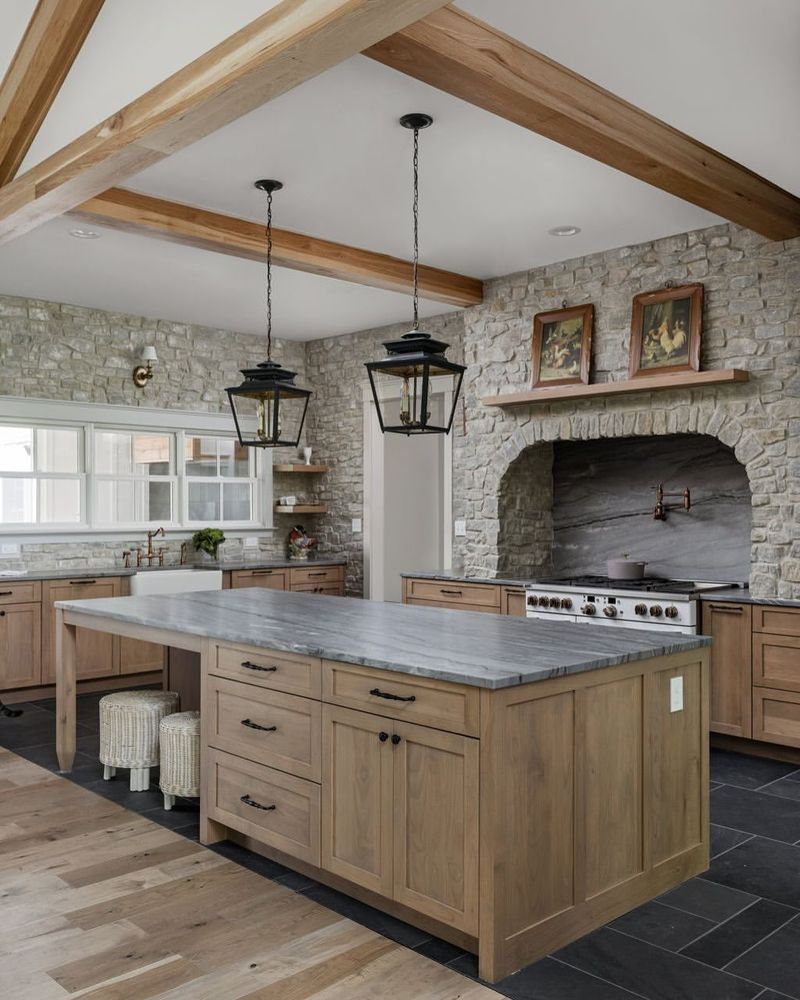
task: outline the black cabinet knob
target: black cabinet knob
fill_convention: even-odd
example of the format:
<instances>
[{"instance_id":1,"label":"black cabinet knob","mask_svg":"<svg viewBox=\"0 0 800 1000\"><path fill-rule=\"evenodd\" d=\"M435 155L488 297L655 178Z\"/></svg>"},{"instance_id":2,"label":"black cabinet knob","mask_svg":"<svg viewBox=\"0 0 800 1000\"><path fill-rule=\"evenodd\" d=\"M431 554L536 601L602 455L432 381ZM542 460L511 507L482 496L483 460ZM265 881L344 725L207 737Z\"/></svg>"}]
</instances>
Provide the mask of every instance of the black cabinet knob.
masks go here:
<instances>
[{"instance_id":1,"label":"black cabinet knob","mask_svg":"<svg viewBox=\"0 0 800 1000\"><path fill-rule=\"evenodd\" d=\"M383 744L388 738L388 733L382 731L382 732L379 733L379 739Z\"/></svg>"},{"instance_id":2,"label":"black cabinet knob","mask_svg":"<svg viewBox=\"0 0 800 1000\"><path fill-rule=\"evenodd\" d=\"M401 737L399 735L395 734L391 736L391 740L392 744L396 746L401 741Z\"/></svg>"}]
</instances>

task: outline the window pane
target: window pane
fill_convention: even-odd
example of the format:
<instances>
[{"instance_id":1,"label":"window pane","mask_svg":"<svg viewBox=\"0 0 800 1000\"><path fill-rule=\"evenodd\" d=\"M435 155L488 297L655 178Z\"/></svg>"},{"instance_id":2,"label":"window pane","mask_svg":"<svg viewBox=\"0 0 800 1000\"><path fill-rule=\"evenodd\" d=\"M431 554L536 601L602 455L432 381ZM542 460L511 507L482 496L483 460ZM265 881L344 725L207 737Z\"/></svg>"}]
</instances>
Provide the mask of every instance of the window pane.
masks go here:
<instances>
[{"instance_id":1,"label":"window pane","mask_svg":"<svg viewBox=\"0 0 800 1000\"><path fill-rule=\"evenodd\" d=\"M186 438L185 467L187 476L217 477L217 439L212 437L190 437Z\"/></svg>"},{"instance_id":2,"label":"window pane","mask_svg":"<svg viewBox=\"0 0 800 1000\"><path fill-rule=\"evenodd\" d=\"M96 520L100 523L125 523L168 522L172 521L172 482L152 482L145 480L99 480L96 489Z\"/></svg>"},{"instance_id":3,"label":"window pane","mask_svg":"<svg viewBox=\"0 0 800 1000\"><path fill-rule=\"evenodd\" d=\"M18 472L33 471L33 432L31 428L8 426L0 426L0 471L9 472Z\"/></svg>"},{"instance_id":4,"label":"window pane","mask_svg":"<svg viewBox=\"0 0 800 1000\"><path fill-rule=\"evenodd\" d=\"M170 465L170 437L166 435L152 435L136 434L133 441L133 472L138 475L169 475L171 470Z\"/></svg>"},{"instance_id":5,"label":"window pane","mask_svg":"<svg viewBox=\"0 0 800 1000\"><path fill-rule=\"evenodd\" d=\"M79 479L59 479L53 480L43 479L38 482L39 493L40 523L63 523L76 524L81 522L81 492Z\"/></svg>"},{"instance_id":6,"label":"window pane","mask_svg":"<svg viewBox=\"0 0 800 1000\"><path fill-rule=\"evenodd\" d=\"M31 523L36 521L36 487L35 480L29 479L11 479L2 478L0 482L0 523Z\"/></svg>"},{"instance_id":7,"label":"window pane","mask_svg":"<svg viewBox=\"0 0 800 1000\"><path fill-rule=\"evenodd\" d=\"M238 440L228 439L219 439L220 475L226 477L248 478L250 474L250 459L249 450L241 445Z\"/></svg>"},{"instance_id":8,"label":"window pane","mask_svg":"<svg viewBox=\"0 0 800 1000\"><path fill-rule=\"evenodd\" d=\"M220 485L216 483L188 483L188 516L190 521L205 522L215 522L221 520Z\"/></svg>"},{"instance_id":9,"label":"window pane","mask_svg":"<svg viewBox=\"0 0 800 1000\"><path fill-rule=\"evenodd\" d=\"M97 482L95 494L96 505L95 518L99 523L134 522L134 481L114 481L102 480Z\"/></svg>"},{"instance_id":10,"label":"window pane","mask_svg":"<svg viewBox=\"0 0 800 1000\"><path fill-rule=\"evenodd\" d=\"M78 430L74 428L44 428L36 430L36 461L37 471L61 473L80 473L80 443Z\"/></svg>"},{"instance_id":11,"label":"window pane","mask_svg":"<svg viewBox=\"0 0 800 1000\"><path fill-rule=\"evenodd\" d=\"M132 435L128 433L107 431L97 431L95 435L95 471L100 474L130 474L132 470Z\"/></svg>"},{"instance_id":12,"label":"window pane","mask_svg":"<svg viewBox=\"0 0 800 1000\"><path fill-rule=\"evenodd\" d=\"M223 487L223 521L251 521L251 489L249 483L225 483Z\"/></svg>"},{"instance_id":13,"label":"window pane","mask_svg":"<svg viewBox=\"0 0 800 1000\"><path fill-rule=\"evenodd\" d=\"M167 522L172 520L172 484L168 482L149 482L147 486L147 507L142 519L159 522Z\"/></svg>"}]
</instances>

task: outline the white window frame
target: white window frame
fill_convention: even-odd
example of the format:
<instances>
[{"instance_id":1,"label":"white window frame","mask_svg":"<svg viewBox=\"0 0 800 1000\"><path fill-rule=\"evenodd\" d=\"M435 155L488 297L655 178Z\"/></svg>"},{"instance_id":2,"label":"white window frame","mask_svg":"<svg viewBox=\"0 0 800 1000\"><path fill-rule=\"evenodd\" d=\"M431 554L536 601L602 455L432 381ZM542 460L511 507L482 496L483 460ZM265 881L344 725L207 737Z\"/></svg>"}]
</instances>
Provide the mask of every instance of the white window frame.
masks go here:
<instances>
[{"instance_id":1,"label":"white window frame","mask_svg":"<svg viewBox=\"0 0 800 1000\"><path fill-rule=\"evenodd\" d=\"M0 524L0 537L5 545L17 538L27 543L33 539L57 541L123 538L162 526L173 537L190 537L199 526L221 527L227 534L244 535L272 530L272 458L270 450L253 449L251 477L240 480L253 485L253 520L243 522L188 522L188 488L183 466L186 436L236 437L232 417L225 413L211 413L48 400L0 396L0 423L30 427L75 428L82 431L80 445L83 462L80 478L83 521L79 524ZM96 430L170 434L173 441L172 474L155 480L171 479L175 483L173 497L173 521L162 525L150 522L95 524L93 487L97 479L150 479L142 476L94 475L94 435ZM77 478L72 474L38 473L6 473L3 478Z\"/></svg>"},{"instance_id":2,"label":"white window frame","mask_svg":"<svg viewBox=\"0 0 800 1000\"><path fill-rule=\"evenodd\" d=\"M80 511L84 516L79 522L42 522L38 520L33 522L8 522L8 530L15 533L28 532L39 534L40 531L85 531L87 527L86 515L87 503L86 446L85 434L81 433L83 429L82 424L65 422L57 423L52 421L35 423L0 419L1 424L22 426L33 430L32 441L32 471L0 471L0 479L27 480L37 481L44 480L60 480L71 481L78 480ZM78 432L78 471L73 473L58 473L37 470L38 447L36 430L73 429ZM37 518L41 508L41 494L37 489L36 504ZM0 522L0 533L6 529L6 525Z\"/></svg>"}]
</instances>

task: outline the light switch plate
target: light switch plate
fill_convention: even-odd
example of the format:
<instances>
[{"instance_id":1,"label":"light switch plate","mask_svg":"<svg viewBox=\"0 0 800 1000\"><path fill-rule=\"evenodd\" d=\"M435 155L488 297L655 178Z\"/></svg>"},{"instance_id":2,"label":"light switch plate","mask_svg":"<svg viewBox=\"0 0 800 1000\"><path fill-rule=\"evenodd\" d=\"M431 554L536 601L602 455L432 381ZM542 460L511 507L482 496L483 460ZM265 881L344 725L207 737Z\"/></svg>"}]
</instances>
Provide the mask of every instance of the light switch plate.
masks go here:
<instances>
[{"instance_id":1,"label":"light switch plate","mask_svg":"<svg viewBox=\"0 0 800 1000\"><path fill-rule=\"evenodd\" d=\"M683 710L684 706L683 689L683 676L670 678L670 712L673 713Z\"/></svg>"},{"instance_id":2,"label":"light switch plate","mask_svg":"<svg viewBox=\"0 0 800 1000\"><path fill-rule=\"evenodd\" d=\"M362 532L362 518L352 518L352 531L354 534L358 534Z\"/></svg>"},{"instance_id":3,"label":"light switch plate","mask_svg":"<svg viewBox=\"0 0 800 1000\"><path fill-rule=\"evenodd\" d=\"M244 541L244 548L258 548L259 544L259 540L258 537L252 536L247 536Z\"/></svg>"},{"instance_id":4,"label":"light switch plate","mask_svg":"<svg viewBox=\"0 0 800 1000\"><path fill-rule=\"evenodd\" d=\"M454 523L454 532L455 536L459 537L463 537L467 535L466 526L466 520L462 519L457 519Z\"/></svg>"}]
</instances>

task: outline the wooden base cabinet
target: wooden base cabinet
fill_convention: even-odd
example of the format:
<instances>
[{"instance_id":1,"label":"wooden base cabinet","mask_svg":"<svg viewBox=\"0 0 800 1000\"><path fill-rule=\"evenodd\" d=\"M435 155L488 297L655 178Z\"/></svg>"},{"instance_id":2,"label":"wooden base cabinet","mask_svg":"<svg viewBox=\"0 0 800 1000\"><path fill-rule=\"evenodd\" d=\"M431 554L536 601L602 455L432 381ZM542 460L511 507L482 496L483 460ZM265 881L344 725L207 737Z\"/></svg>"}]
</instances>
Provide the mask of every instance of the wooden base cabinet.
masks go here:
<instances>
[{"instance_id":1,"label":"wooden base cabinet","mask_svg":"<svg viewBox=\"0 0 800 1000\"><path fill-rule=\"evenodd\" d=\"M708 652L705 648L495 691L458 684L295 655L288 666L303 677L321 676L321 685L305 685L306 696L280 691L285 654L208 643L203 653L203 793L201 797L201 842L211 843L229 836L278 861L479 954L480 977L494 982L707 869L709 861L708 768ZM675 677L682 680L683 707L672 712L670 695ZM321 707L321 732L315 728L313 704ZM292 715L299 721L296 735L285 731Z\"/></svg>"},{"instance_id":2,"label":"wooden base cabinet","mask_svg":"<svg viewBox=\"0 0 800 1000\"><path fill-rule=\"evenodd\" d=\"M35 686L41 684L41 603L20 603L0 605L0 689L11 689Z\"/></svg>"},{"instance_id":3,"label":"wooden base cabinet","mask_svg":"<svg viewBox=\"0 0 800 1000\"><path fill-rule=\"evenodd\" d=\"M230 572L230 587L234 589L252 587L297 592L306 592L341 596L345 596L345 564L326 565L317 567L312 563L284 568L235 570Z\"/></svg>"},{"instance_id":4,"label":"wooden base cabinet","mask_svg":"<svg viewBox=\"0 0 800 1000\"><path fill-rule=\"evenodd\" d=\"M60 601L116 597L122 594L122 579L117 577L100 578L77 578L73 580L57 580L45 581L43 585L43 657L42 684L55 684L55 602ZM77 680L116 675L120 674L120 640L117 636L85 629L77 629Z\"/></svg>"},{"instance_id":5,"label":"wooden base cabinet","mask_svg":"<svg viewBox=\"0 0 800 1000\"><path fill-rule=\"evenodd\" d=\"M710 729L714 732L740 737L749 738L752 734L752 691L753 677L751 643L752 617L752 606L746 603L716 602L709 601L702 604L702 632L714 639L710 654L711 686Z\"/></svg>"}]
</instances>

